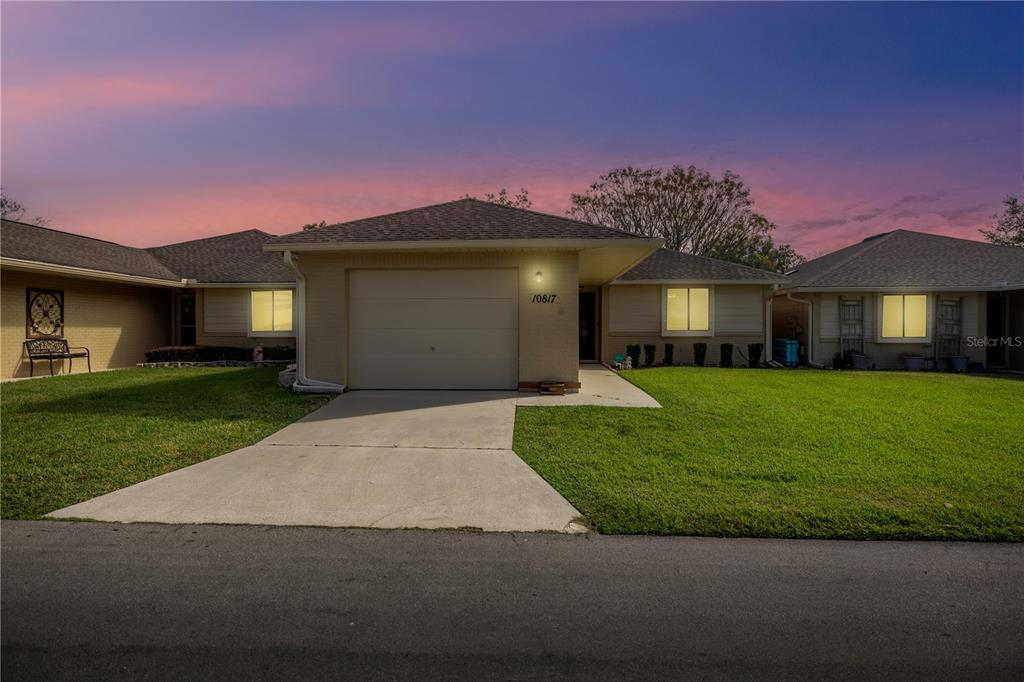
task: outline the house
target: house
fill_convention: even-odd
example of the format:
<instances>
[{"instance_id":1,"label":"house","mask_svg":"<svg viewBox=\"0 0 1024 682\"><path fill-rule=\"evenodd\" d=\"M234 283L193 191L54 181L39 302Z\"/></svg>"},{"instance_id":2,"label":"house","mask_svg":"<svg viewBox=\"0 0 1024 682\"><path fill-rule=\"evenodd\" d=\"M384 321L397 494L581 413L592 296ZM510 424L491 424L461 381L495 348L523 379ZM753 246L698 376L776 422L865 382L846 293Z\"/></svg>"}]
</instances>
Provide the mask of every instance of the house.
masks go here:
<instances>
[{"instance_id":1,"label":"house","mask_svg":"<svg viewBox=\"0 0 1024 682\"><path fill-rule=\"evenodd\" d=\"M130 366L143 360L145 350L168 344L230 345L296 345L303 383L358 388L445 388L532 389L549 380L578 388L580 361L610 361L632 343L657 343L659 362L666 342L677 345L677 362L690 360L694 341L709 343L709 362L717 362L718 343L766 342L771 293L787 279L779 275L662 249L660 241L570 219L468 199L274 237L258 229L142 250L23 223L4 221L0 245L3 292L2 378L28 375L22 344L26 338L55 335L91 349L96 368Z\"/></svg>"},{"instance_id":2,"label":"house","mask_svg":"<svg viewBox=\"0 0 1024 682\"><path fill-rule=\"evenodd\" d=\"M853 352L867 356L867 365L882 368L901 368L904 355L934 358L942 365L951 357L963 357L991 368L1024 370L1024 249L897 229L806 262L788 274L790 281L774 296L772 330L775 338L795 338L811 363L831 365L835 356Z\"/></svg>"}]
</instances>

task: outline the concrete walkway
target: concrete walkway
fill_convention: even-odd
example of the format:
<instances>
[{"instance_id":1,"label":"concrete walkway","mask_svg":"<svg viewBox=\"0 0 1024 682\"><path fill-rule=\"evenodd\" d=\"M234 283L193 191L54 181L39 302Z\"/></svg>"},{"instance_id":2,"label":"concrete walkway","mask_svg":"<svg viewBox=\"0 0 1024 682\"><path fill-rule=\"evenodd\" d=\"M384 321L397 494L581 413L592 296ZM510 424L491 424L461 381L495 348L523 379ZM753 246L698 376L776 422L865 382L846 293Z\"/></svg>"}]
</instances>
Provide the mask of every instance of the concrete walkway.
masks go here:
<instances>
[{"instance_id":1,"label":"concrete walkway","mask_svg":"<svg viewBox=\"0 0 1024 682\"><path fill-rule=\"evenodd\" d=\"M78 518L122 522L255 524L393 528L477 528L489 531L585 532L579 512L512 451L516 405L605 405L659 407L652 398L603 367L591 366L581 370L584 392L562 397L525 396L511 392L451 391L356 391L344 394L313 413L256 444L51 513L52 518Z\"/></svg>"}]
</instances>

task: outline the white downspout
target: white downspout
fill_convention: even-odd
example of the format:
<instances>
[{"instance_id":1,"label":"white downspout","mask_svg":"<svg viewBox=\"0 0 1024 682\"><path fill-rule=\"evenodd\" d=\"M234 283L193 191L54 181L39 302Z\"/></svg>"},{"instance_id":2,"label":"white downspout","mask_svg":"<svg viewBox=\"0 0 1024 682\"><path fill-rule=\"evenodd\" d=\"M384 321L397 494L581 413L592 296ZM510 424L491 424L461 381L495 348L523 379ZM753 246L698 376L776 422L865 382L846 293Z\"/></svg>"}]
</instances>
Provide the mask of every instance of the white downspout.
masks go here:
<instances>
[{"instance_id":1,"label":"white downspout","mask_svg":"<svg viewBox=\"0 0 1024 682\"><path fill-rule=\"evenodd\" d=\"M807 331L808 337L808 365L815 367L820 367L822 366L814 361L814 337L813 314L813 304L810 300L797 298L792 295L792 293L787 292L786 296L790 301L808 305L808 327Z\"/></svg>"},{"instance_id":2,"label":"white downspout","mask_svg":"<svg viewBox=\"0 0 1024 682\"><path fill-rule=\"evenodd\" d=\"M296 261L297 257L290 251L286 250L283 254L284 262L296 275L296 304L297 308L296 351L296 380L292 387L295 392L306 393L343 393L346 389L346 385L325 382L308 378L306 374L305 356L306 346L306 309L305 300L306 278L300 270Z\"/></svg>"},{"instance_id":3,"label":"white downspout","mask_svg":"<svg viewBox=\"0 0 1024 682\"><path fill-rule=\"evenodd\" d=\"M765 322L764 347L765 361L770 362L773 358L773 352L772 348L773 338L773 300L775 293L778 289L779 285L773 283L768 289L765 299L765 306L764 315Z\"/></svg>"}]
</instances>

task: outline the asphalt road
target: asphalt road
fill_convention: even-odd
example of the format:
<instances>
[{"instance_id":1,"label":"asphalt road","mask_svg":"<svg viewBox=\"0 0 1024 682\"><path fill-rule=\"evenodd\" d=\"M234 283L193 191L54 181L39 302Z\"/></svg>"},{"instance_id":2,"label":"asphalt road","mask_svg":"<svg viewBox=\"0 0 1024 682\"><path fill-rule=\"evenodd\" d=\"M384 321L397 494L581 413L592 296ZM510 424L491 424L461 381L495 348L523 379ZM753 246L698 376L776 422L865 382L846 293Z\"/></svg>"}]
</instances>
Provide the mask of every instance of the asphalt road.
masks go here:
<instances>
[{"instance_id":1,"label":"asphalt road","mask_svg":"<svg viewBox=\"0 0 1024 682\"><path fill-rule=\"evenodd\" d=\"M816 678L1024 679L1024 545L797 541L535 535L213 526L177 526L42 522L2 523L2 607L0 664L4 681L27 679L107 679L472 678L487 679Z\"/></svg>"}]
</instances>

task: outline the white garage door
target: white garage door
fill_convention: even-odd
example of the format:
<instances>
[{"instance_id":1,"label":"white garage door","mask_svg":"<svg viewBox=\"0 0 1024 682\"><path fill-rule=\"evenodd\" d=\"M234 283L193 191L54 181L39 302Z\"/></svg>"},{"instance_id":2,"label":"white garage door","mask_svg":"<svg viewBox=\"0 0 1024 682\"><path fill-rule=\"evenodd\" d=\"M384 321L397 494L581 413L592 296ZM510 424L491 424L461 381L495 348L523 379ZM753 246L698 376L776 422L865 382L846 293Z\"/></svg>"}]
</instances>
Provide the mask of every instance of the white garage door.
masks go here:
<instances>
[{"instance_id":1,"label":"white garage door","mask_svg":"<svg viewBox=\"0 0 1024 682\"><path fill-rule=\"evenodd\" d=\"M428 389L514 389L517 385L517 348L516 271L509 269L489 270L373 270L351 271L349 282L349 384L351 388Z\"/></svg>"}]
</instances>

